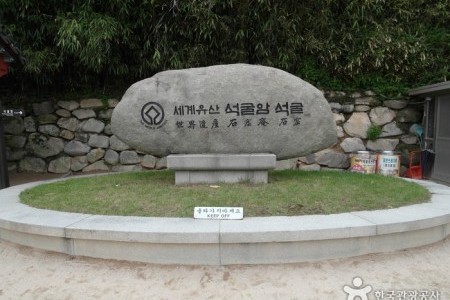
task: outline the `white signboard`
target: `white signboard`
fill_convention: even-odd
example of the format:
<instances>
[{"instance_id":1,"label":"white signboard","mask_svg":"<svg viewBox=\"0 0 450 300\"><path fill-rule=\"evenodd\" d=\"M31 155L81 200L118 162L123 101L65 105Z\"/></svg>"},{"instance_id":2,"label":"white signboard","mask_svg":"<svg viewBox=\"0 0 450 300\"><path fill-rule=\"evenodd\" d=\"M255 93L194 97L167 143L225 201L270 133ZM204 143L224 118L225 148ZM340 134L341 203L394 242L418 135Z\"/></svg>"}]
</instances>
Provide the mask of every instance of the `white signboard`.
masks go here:
<instances>
[{"instance_id":1,"label":"white signboard","mask_svg":"<svg viewBox=\"0 0 450 300\"><path fill-rule=\"evenodd\" d=\"M194 219L209 219L230 220L239 220L243 219L243 207L195 207L194 212Z\"/></svg>"},{"instance_id":2,"label":"white signboard","mask_svg":"<svg viewBox=\"0 0 450 300\"><path fill-rule=\"evenodd\" d=\"M4 109L1 113L2 116L6 117L23 116L24 114L24 112L22 110L18 109Z\"/></svg>"}]
</instances>

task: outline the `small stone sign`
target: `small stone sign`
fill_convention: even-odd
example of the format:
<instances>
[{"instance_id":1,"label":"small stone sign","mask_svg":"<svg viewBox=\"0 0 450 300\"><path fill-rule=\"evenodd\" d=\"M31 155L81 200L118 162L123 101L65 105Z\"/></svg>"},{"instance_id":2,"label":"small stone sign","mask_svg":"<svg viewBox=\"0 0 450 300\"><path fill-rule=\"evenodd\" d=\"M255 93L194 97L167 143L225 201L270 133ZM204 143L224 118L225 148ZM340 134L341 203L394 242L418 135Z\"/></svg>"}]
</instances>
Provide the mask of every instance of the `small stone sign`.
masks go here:
<instances>
[{"instance_id":1,"label":"small stone sign","mask_svg":"<svg viewBox=\"0 0 450 300\"><path fill-rule=\"evenodd\" d=\"M194 219L210 219L231 220L239 220L243 219L243 207L195 207L194 212Z\"/></svg>"},{"instance_id":2,"label":"small stone sign","mask_svg":"<svg viewBox=\"0 0 450 300\"><path fill-rule=\"evenodd\" d=\"M336 127L329 104L318 89L297 77L281 70L263 66L239 64L190 69L165 71L136 83L129 88L113 112L111 126L113 133L122 141L140 151L157 156L166 156L172 154L197 154L210 153L233 154L268 153L275 154L278 160L308 155L333 145L337 139Z\"/></svg>"}]
</instances>

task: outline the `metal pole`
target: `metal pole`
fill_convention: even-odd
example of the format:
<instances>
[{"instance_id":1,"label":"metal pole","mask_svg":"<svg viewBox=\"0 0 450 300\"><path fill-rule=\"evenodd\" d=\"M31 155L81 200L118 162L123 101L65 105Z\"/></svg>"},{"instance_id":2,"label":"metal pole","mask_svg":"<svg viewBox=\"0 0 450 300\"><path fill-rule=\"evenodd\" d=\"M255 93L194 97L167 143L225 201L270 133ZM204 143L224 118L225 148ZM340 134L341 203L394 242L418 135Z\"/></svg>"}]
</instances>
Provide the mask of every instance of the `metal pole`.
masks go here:
<instances>
[{"instance_id":1,"label":"metal pole","mask_svg":"<svg viewBox=\"0 0 450 300\"><path fill-rule=\"evenodd\" d=\"M8 169L6 157L5 137L4 133L4 129L2 121L2 117L1 115L3 111L1 101L0 102L0 189L6 188L10 186L8 173Z\"/></svg>"}]
</instances>

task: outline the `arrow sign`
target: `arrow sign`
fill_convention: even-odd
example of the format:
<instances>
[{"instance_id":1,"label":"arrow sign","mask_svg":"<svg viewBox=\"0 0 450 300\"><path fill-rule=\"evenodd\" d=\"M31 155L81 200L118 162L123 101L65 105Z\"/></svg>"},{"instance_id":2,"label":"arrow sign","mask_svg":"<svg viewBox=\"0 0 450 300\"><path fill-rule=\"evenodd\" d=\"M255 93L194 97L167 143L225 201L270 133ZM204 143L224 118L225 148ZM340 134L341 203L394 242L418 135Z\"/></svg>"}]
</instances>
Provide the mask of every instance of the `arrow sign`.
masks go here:
<instances>
[{"instance_id":1,"label":"arrow sign","mask_svg":"<svg viewBox=\"0 0 450 300\"><path fill-rule=\"evenodd\" d=\"M17 116L21 117L25 116L25 112L23 110L17 109L4 109L2 112L2 116L5 117L13 117Z\"/></svg>"}]
</instances>

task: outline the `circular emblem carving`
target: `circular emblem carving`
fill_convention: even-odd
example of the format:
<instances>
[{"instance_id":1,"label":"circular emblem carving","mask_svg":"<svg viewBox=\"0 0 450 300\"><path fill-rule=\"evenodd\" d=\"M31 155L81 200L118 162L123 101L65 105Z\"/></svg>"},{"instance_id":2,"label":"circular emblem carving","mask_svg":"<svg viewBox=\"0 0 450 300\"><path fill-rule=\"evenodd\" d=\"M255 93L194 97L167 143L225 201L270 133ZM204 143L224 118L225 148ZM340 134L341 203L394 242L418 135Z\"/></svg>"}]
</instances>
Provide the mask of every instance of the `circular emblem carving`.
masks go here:
<instances>
[{"instance_id":1,"label":"circular emblem carving","mask_svg":"<svg viewBox=\"0 0 450 300\"><path fill-rule=\"evenodd\" d=\"M157 126L161 124L164 120L165 115L163 107L158 103L154 102L148 102L142 107L141 114L142 120L148 125L153 126Z\"/></svg>"}]
</instances>

